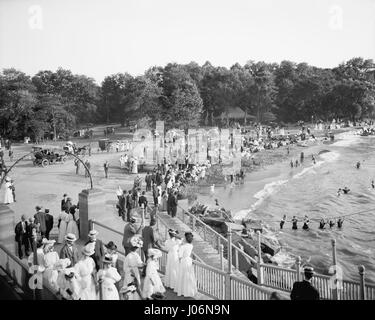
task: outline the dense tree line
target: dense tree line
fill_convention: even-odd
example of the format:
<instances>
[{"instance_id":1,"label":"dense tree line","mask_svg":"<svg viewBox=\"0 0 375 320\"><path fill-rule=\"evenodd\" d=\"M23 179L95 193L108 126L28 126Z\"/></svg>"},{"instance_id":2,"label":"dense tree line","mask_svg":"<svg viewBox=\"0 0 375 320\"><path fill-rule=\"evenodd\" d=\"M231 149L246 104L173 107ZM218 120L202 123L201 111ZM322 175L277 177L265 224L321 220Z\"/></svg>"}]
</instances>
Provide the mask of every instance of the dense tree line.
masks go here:
<instances>
[{"instance_id":1,"label":"dense tree line","mask_svg":"<svg viewBox=\"0 0 375 320\"><path fill-rule=\"evenodd\" d=\"M251 115L256 122L265 122L274 121L287 123L301 121L321 120L327 121L337 118L355 119L375 116L375 65L373 61L360 58L354 58L332 69L322 69L303 63L284 61L279 64L250 61L244 65L235 64L231 68L217 67L208 62L201 66L194 62L185 65L170 63L164 67L151 67L143 75L135 77L125 72L107 76L99 87L94 80L82 75L73 75L70 70L59 69L55 72L42 70L32 77L14 69L4 69L0 75L0 113L1 135L16 138L27 136L37 139L42 137L47 131L53 137L63 136L74 128L89 123L120 123L124 125L131 121L148 121L163 120L170 126L189 127L201 125L216 125L218 116L225 115L234 107L240 107L247 115Z\"/></svg>"}]
</instances>

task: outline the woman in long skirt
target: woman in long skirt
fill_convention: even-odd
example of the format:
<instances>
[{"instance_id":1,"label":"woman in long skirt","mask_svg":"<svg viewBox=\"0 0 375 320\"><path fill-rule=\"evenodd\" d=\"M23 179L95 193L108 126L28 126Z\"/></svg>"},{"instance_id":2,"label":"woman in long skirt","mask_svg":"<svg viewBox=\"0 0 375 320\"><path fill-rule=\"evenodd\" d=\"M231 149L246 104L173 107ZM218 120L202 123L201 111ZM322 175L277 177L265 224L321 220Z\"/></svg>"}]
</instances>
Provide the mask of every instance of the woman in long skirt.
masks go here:
<instances>
[{"instance_id":1,"label":"woman in long skirt","mask_svg":"<svg viewBox=\"0 0 375 320\"><path fill-rule=\"evenodd\" d=\"M120 300L119 295L118 289L117 289L115 284L121 280L121 276L113 266L112 267L113 259L110 254L105 254L103 261L103 269L100 269L97 275L97 279L100 284L101 282L102 300Z\"/></svg>"},{"instance_id":2,"label":"woman in long skirt","mask_svg":"<svg viewBox=\"0 0 375 320\"><path fill-rule=\"evenodd\" d=\"M124 279L123 286L125 289L128 285L128 284L133 282L133 277L135 278L138 284L140 284L141 283L140 278L139 268L143 268L144 267L144 263L142 261L140 256L136 251L143 246L143 241L138 237L135 236L131 238L130 242L132 246L131 251L131 252L127 254L124 260L123 264L124 274Z\"/></svg>"},{"instance_id":3,"label":"woman in long skirt","mask_svg":"<svg viewBox=\"0 0 375 320\"><path fill-rule=\"evenodd\" d=\"M163 191L162 196L161 206L160 210L163 211L167 211L167 207L168 195L166 191Z\"/></svg>"},{"instance_id":4,"label":"woman in long skirt","mask_svg":"<svg viewBox=\"0 0 375 320\"><path fill-rule=\"evenodd\" d=\"M8 177L4 180L6 181L5 185L5 189L4 204L9 204L14 202L13 194L12 189L11 179Z\"/></svg>"},{"instance_id":5,"label":"woman in long skirt","mask_svg":"<svg viewBox=\"0 0 375 320\"><path fill-rule=\"evenodd\" d=\"M67 226L70 219L69 215L64 211L62 211L59 216L58 221L59 219L59 231L57 243L60 244L64 242L65 236L67 233Z\"/></svg>"},{"instance_id":6,"label":"woman in long skirt","mask_svg":"<svg viewBox=\"0 0 375 320\"><path fill-rule=\"evenodd\" d=\"M152 249L152 248L148 250L149 259L148 257L146 272L146 276L144 281L143 294L144 299L151 299L153 294L158 293L162 294L166 291L159 276L158 271L158 260L162 255L161 251L157 249Z\"/></svg>"},{"instance_id":7,"label":"woman in long skirt","mask_svg":"<svg viewBox=\"0 0 375 320\"><path fill-rule=\"evenodd\" d=\"M54 250L54 246L55 240L46 240L44 246L44 264L45 270L43 274L43 280L51 286L57 293L58 289L57 280L58 276L58 272L55 268L55 264L60 260L59 257L58 253Z\"/></svg>"},{"instance_id":8,"label":"woman in long skirt","mask_svg":"<svg viewBox=\"0 0 375 320\"><path fill-rule=\"evenodd\" d=\"M90 256L95 253L94 249L89 246L85 246L82 252L82 258L78 261L74 267L79 277L81 290L80 292L81 300L96 300L97 297L96 292L96 286L95 282L96 276L96 268L94 260Z\"/></svg>"},{"instance_id":9,"label":"woman in long skirt","mask_svg":"<svg viewBox=\"0 0 375 320\"><path fill-rule=\"evenodd\" d=\"M165 248L168 252L167 258L166 271L164 281L165 286L174 289L177 283L177 275L179 264L178 249L182 242L182 240L176 237L177 231L169 229L169 234L170 238L165 242Z\"/></svg>"},{"instance_id":10,"label":"woman in long skirt","mask_svg":"<svg viewBox=\"0 0 375 320\"><path fill-rule=\"evenodd\" d=\"M77 239L78 237L79 239L79 232L78 227L75 216L75 208L74 206L70 208L70 212L68 215L67 226L66 230L66 234L71 233L75 235Z\"/></svg>"},{"instance_id":11,"label":"woman in long skirt","mask_svg":"<svg viewBox=\"0 0 375 320\"><path fill-rule=\"evenodd\" d=\"M179 256L180 260L179 265L177 277L177 286L175 290L178 296L193 297L197 294L197 287L194 269L192 262L191 254L193 249L192 240L193 242L193 235L190 231L185 234L186 243L180 246L179 251Z\"/></svg>"}]
</instances>

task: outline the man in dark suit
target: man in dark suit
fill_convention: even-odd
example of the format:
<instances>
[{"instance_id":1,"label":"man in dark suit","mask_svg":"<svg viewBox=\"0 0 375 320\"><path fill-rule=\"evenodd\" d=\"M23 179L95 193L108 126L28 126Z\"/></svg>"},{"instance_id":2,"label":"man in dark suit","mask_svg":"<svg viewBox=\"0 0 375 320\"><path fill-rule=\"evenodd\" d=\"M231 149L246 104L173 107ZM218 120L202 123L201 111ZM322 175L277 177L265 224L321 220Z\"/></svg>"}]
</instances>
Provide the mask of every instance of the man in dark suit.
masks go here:
<instances>
[{"instance_id":1,"label":"man in dark suit","mask_svg":"<svg viewBox=\"0 0 375 320\"><path fill-rule=\"evenodd\" d=\"M177 192L171 192L170 197L168 199L169 203L170 213L173 219L176 215L177 211L177 206L178 202L177 197Z\"/></svg>"},{"instance_id":2,"label":"man in dark suit","mask_svg":"<svg viewBox=\"0 0 375 320\"><path fill-rule=\"evenodd\" d=\"M38 228L36 224L35 223L35 219L34 217L30 217L26 229L29 246L30 251L33 252L34 252L34 238L36 234Z\"/></svg>"},{"instance_id":3,"label":"man in dark suit","mask_svg":"<svg viewBox=\"0 0 375 320\"><path fill-rule=\"evenodd\" d=\"M123 190L123 194L119 197L118 209L119 217L120 215L125 222L125 211L127 210L126 206L127 200L126 202L127 195L127 191L125 190Z\"/></svg>"},{"instance_id":4,"label":"man in dark suit","mask_svg":"<svg viewBox=\"0 0 375 320\"><path fill-rule=\"evenodd\" d=\"M29 247L29 242L28 238L27 229L28 224L26 220L26 216L22 214L21 219L21 221L16 224L15 231L15 241L17 242L18 246L18 254L20 259L24 258L23 257L23 254L22 247L24 247L25 253L25 255L28 255Z\"/></svg>"},{"instance_id":5,"label":"man in dark suit","mask_svg":"<svg viewBox=\"0 0 375 320\"><path fill-rule=\"evenodd\" d=\"M77 263L79 259L78 250L74 243L76 241L76 237L74 234L68 233L65 237L66 242L65 243L60 252L60 259L64 259L66 258L70 259L71 263L70 266L72 267Z\"/></svg>"},{"instance_id":6,"label":"man in dark suit","mask_svg":"<svg viewBox=\"0 0 375 320\"><path fill-rule=\"evenodd\" d=\"M302 281L293 283L293 288L291 294L291 300L318 300L320 299L319 295L319 291L311 284L311 280L314 274L314 271L312 267L305 267L304 269L304 273L305 279Z\"/></svg>"},{"instance_id":7,"label":"man in dark suit","mask_svg":"<svg viewBox=\"0 0 375 320\"><path fill-rule=\"evenodd\" d=\"M67 198L66 199L67 195L68 194L64 194L63 197L63 199L61 201L61 211L65 211L67 210L66 206Z\"/></svg>"},{"instance_id":8,"label":"man in dark suit","mask_svg":"<svg viewBox=\"0 0 375 320\"><path fill-rule=\"evenodd\" d=\"M45 216L46 228L46 232L45 236L49 241L49 236L50 232L53 228L53 224L54 220L52 215L50 214L49 213L49 209L45 209L46 217Z\"/></svg>"},{"instance_id":9,"label":"man in dark suit","mask_svg":"<svg viewBox=\"0 0 375 320\"><path fill-rule=\"evenodd\" d=\"M146 186L146 191L151 191L152 180L152 176L151 176L148 171L145 178Z\"/></svg>"},{"instance_id":10,"label":"man in dark suit","mask_svg":"<svg viewBox=\"0 0 375 320\"><path fill-rule=\"evenodd\" d=\"M35 225L36 223L39 227L39 231L42 238L44 238L46 235L46 229L47 231L46 222L46 213L41 210L43 208L40 206L36 206L36 211L38 212L34 215L35 221Z\"/></svg>"},{"instance_id":11,"label":"man in dark suit","mask_svg":"<svg viewBox=\"0 0 375 320\"><path fill-rule=\"evenodd\" d=\"M94 260L97 272L98 270L102 268L102 261L105 253L104 250L104 246L101 240L97 239L98 231L94 230L91 230L88 235L89 239L89 241L85 243L85 246L89 244L94 251L94 254L90 256Z\"/></svg>"},{"instance_id":12,"label":"man in dark suit","mask_svg":"<svg viewBox=\"0 0 375 320\"><path fill-rule=\"evenodd\" d=\"M129 222L125 225L124 231L122 244L125 250L125 255L127 255L132 247L131 242L130 244L130 239L140 231L141 225L137 230L136 225L136 219L133 217L131 217Z\"/></svg>"},{"instance_id":13,"label":"man in dark suit","mask_svg":"<svg viewBox=\"0 0 375 320\"><path fill-rule=\"evenodd\" d=\"M161 249L161 247L157 239L155 238L154 229L156 225L156 220L152 219L151 218L150 224L149 226L145 226L142 231L143 247L142 249L145 256L145 261L147 260L148 254L148 249L153 248L157 248Z\"/></svg>"},{"instance_id":14,"label":"man in dark suit","mask_svg":"<svg viewBox=\"0 0 375 320\"><path fill-rule=\"evenodd\" d=\"M154 202L154 206L157 207L158 207L158 203L159 189L158 190L157 185L158 184L154 183L152 189Z\"/></svg>"},{"instance_id":15,"label":"man in dark suit","mask_svg":"<svg viewBox=\"0 0 375 320\"><path fill-rule=\"evenodd\" d=\"M147 207L148 201L145 195L145 193L147 192L143 191L141 196L140 196L138 201L139 207L141 207L142 209L142 205L143 203L143 208L145 208Z\"/></svg>"},{"instance_id":16,"label":"man in dark suit","mask_svg":"<svg viewBox=\"0 0 375 320\"><path fill-rule=\"evenodd\" d=\"M131 221L130 220L133 207L132 191L130 190L129 189L128 195L126 197L126 201L127 217L127 222Z\"/></svg>"}]
</instances>

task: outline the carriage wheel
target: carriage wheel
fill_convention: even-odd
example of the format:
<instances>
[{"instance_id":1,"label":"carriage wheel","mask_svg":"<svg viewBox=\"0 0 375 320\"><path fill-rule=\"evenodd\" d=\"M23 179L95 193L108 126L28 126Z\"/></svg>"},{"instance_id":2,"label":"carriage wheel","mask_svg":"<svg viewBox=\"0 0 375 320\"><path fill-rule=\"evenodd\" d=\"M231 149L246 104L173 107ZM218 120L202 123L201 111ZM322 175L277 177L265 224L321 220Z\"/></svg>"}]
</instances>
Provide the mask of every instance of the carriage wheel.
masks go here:
<instances>
[{"instance_id":1,"label":"carriage wheel","mask_svg":"<svg viewBox=\"0 0 375 320\"><path fill-rule=\"evenodd\" d=\"M45 167L49 165L49 160L47 159L43 159L41 164L42 164L43 167Z\"/></svg>"}]
</instances>

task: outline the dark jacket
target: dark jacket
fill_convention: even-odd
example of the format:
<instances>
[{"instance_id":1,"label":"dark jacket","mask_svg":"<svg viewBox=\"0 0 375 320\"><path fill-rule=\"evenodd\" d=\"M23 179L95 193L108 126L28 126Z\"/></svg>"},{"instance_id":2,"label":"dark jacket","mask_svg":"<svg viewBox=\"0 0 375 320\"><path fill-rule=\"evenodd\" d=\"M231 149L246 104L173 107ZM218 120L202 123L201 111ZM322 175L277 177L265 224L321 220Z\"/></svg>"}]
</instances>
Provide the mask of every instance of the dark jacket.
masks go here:
<instances>
[{"instance_id":1,"label":"dark jacket","mask_svg":"<svg viewBox=\"0 0 375 320\"><path fill-rule=\"evenodd\" d=\"M151 248L156 247L160 248L160 246L158 244L156 238L155 240L154 229L150 226L145 226L142 231L143 246L143 250L147 252L148 249Z\"/></svg>"},{"instance_id":2,"label":"dark jacket","mask_svg":"<svg viewBox=\"0 0 375 320\"><path fill-rule=\"evenodd\" d=\"M143 202L144 204L144 208L146 208L148 203L147 198L143 195L141 196L140 196L138 201L140 208L142 204Z\"/></svg>"},{"instance_id":3,"label":"dark jacket","mask_svg":"<svg viewBox=\"0 0 375 320\"><path fill-rule=\"evenodd\" d=\"M67 210L66 206L67 200L62 199L61 202L61 211L66 211Z\"/></svg>"},{"instance_id":4,"label":"dark jacket","mask_svg":"<svg viewBox=\"0 0 375 320\"><path fill-rule=\"evenodd\" d=\"M123 240L122 244L124 248L131 248L130 240L137 232L135 225L131 223L127 223L125 226L124 231Z\"/></svg>"},{"instance_id":5,"label":"dark jacket","mask_svg":"<svg viewBox=\"0 0 375 320\"><path fill-rule=\"evenodd\" d=\"M293 284L293 288L291 294L291 300L319 300L319 291L314 287L313 287L309 281L304 280L300 282L296 282Z\"/></svg>"},{"instance_id":6,"label":"dark jacket","mask_svg":"<svg viewBox=\"0 0 375 320\"><path fill-rule=\"evenodd\" d=\"M52 230L53 226L53 222L54 220L52 215L48 214L47 213L45 219L46 227L46 231L49 232Z\"/></svg>"},{"instance_id":7,"label":"dark jacket","mask_svg":"<svg viewBox=\"0 0 375 320\"><path fill-rule=\"evenodd\" d=\"M41 211L38 211L34 216L35 220L35 224L40 224L39 231L43 233L45 233L47 229L46 224L46 213Z\"/></svg>"},{"instance_id":8,"label":"dark jacket","mask_svg":"<svg viewBox=\"0 0 375 320\"><path fill-rule=\"evenodd\" d=\"M133 203L132 194L128 194L126 197L126 208L128 209L132 209L133 207Z\"/></svg>"},{"instance_id":9,"label":"dark jacket","mask_svg":"<svg viewBox=\"0 0 375 320\"><path fill-rule=\"evenodd\" d=\"M60 259L69 258L71 262L71 267L72 267L77 263L79 259L78 250L75 246L74 244L72 247L72 252L65 243L60 252Z\"/></svg>"},{"instance_id":10,"label":"dark jacket","mask_svg":"<svg viewBox=\"0 0 375 320\"><path fill-rule=\"evenodd\" d=\"M170 194L168 198L168 206L169 204L170 208L174 208L177 207L178 201L177 203L177 198L174 194Z\"/></svg>"},{"instance_id":11,"label":"dark jacket","mask_svg":"<svg viewBox=\"0 0 375 320\"><path fill-rule=\"evenodd\" d=\"M28 222L26 221L24 221L25 225L25 229L23 233L22 224L22 222L21 221L17 223L15 229L15 240L16 242L20 242L24 241L25 237L27 238L28 234L27 235L28 226Z\"/></svg>"}]
</instances>

